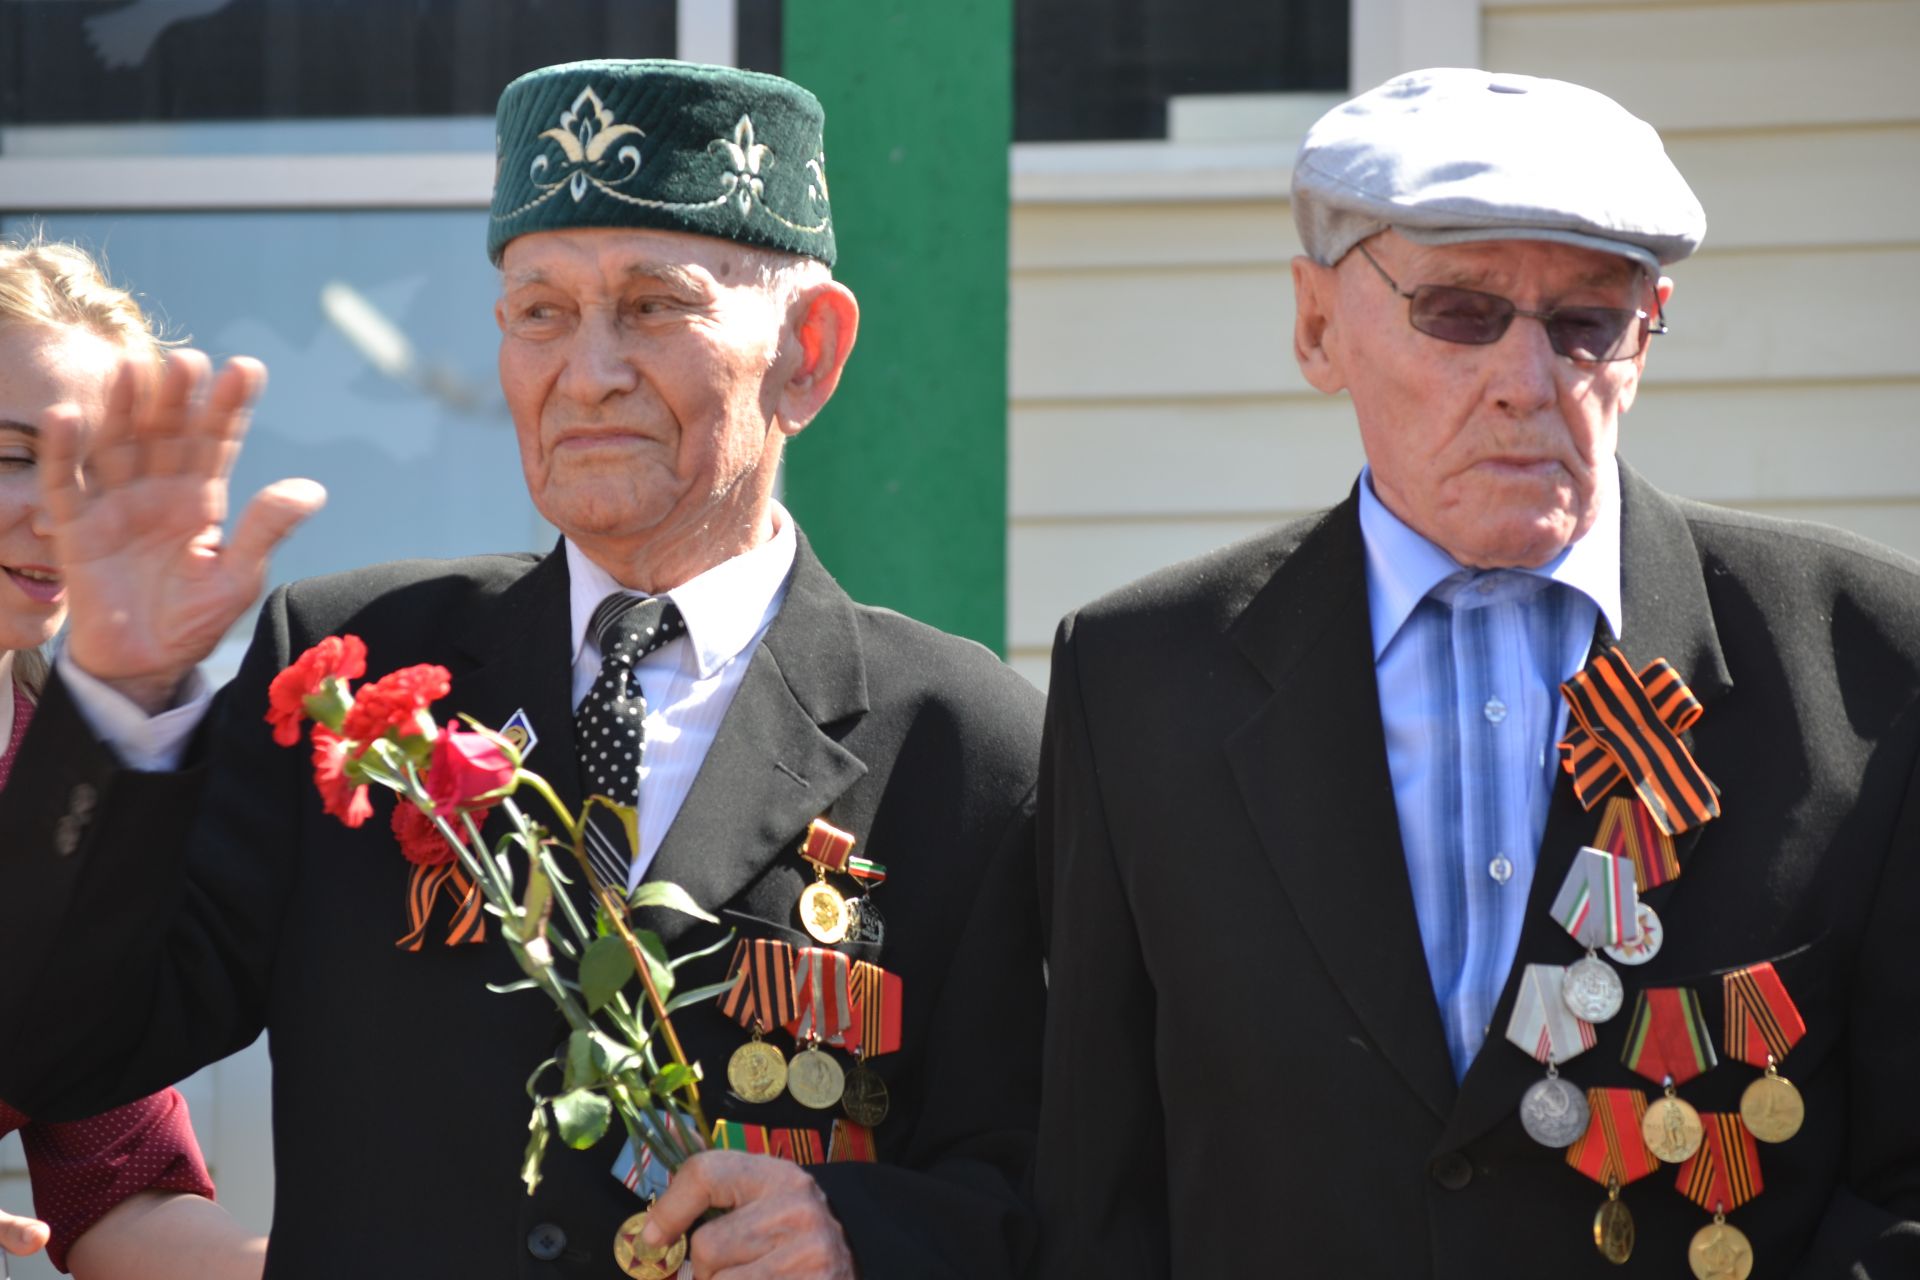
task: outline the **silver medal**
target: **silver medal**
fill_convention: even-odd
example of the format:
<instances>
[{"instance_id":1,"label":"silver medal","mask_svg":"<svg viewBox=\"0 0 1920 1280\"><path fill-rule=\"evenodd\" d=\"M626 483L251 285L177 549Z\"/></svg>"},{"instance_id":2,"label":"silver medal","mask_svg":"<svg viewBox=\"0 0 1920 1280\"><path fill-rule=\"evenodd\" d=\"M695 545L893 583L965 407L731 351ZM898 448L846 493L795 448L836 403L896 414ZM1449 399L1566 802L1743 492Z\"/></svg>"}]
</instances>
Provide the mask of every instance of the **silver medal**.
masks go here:
<instances>
[{"instance_id":1,"label":"silver medal","mask_svg":"<svg viewBox=\"0 0 1920 1280\"><path fill-rule=\"evenodd\" d=\"M1555 1074L1534 1082L1523 1096L1520 1106L1520 1120L1528 1135L1544 1146L1557 1149L1568 1147L1585 1133L1590 1119L1589 1107L1583 1091Z\"/></svg>"},{"instance_id":2,"label":"silver medal","mask_svg":"<svg viewBox=\"0 0 1920 1280\"><path fill-rule=\"evenodd\" d=\"M1615 1016L1622 1008L1624 993L1622 982L1611 966L1591 953L1566 969L1562 989L1564 1003L1579 1019L1596 1024L1604 1022Z\"/></svg>"},{"instance_id":3,"label":"silver medal","mask_svg":"<svg viewBox=\"0 0 1920 1280\"><path fill-rule=\"evenodd\" d=\"M1609 945L1604 948L1606 954L1618 963L1631 966L1638 966L1651 960L1658 953L1664 936L1661 921L1652 907L1643 901L1637 904L1638 938L1632 942Z\"/></svg>"}]
</instances>

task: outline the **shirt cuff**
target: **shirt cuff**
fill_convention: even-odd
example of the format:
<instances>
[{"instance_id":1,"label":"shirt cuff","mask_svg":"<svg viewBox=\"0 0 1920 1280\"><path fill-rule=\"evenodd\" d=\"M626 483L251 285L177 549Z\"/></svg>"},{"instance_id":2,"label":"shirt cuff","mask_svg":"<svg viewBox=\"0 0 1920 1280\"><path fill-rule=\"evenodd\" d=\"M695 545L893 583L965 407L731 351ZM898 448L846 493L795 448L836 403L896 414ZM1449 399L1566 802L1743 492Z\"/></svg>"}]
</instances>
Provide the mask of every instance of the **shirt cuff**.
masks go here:
<instances>
[{"instance_id":1,"label":"shirt cuff","mask_svg":"<svg viewBox=\"0 0 1920 1280\"><path fill-rule=\"evenodd\" d=\"M198 667L192 672L180 690L180 705L150 718L136 703L79 668L63 650L54 663L74 702L96 736L111 748L126 768L150 772L173 771L180 766L189 739L209 711L213 692Z\"/></svg>"}]
</instances>

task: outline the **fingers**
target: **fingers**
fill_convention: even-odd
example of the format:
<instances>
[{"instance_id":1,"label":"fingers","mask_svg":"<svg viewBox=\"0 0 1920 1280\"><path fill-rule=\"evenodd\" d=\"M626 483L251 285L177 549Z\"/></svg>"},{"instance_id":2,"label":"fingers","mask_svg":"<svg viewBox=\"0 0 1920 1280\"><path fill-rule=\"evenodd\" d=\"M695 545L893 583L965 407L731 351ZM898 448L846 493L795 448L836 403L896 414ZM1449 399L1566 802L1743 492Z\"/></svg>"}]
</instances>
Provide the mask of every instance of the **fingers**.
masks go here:
<instances>
[{"instance_id":1,"label":"fingers","mask_svg":"<svg viewBox=\"0 0 1920 1280\"><path fill-rule=\"evenodd\" d=\"M17 1256L23 1256L37 1252L45 1246L50 1236L50 1228L44 1223L32 1219L22 1218L0 1211L0 1247Z\"/></svg>"},{"instance_id":2,"label":"fingers","mask_svg":"<svg viewBox=\"0 0 1920 1280\"><path fill-rule=\"evenodd\" d=\"M722 1217L700 1226L689 1248L695 1274L703 1280L742 1268L741 1276L851 1277L852 1265L844 1235L816 1181L796 1164L771 1157L730 1151L709 1151L696 1156L678 1170L667 1188L650 1209L645 1237L657 1248L683 1235L709 1209L731 1210Z\"/></svg>"},{"instance_id":3,"label":"fingers","mask_svg":"<svg viewBox=\"0 0 1920 1280\"><path fill-rule=\"evenodd\" d=\"M286 479L271 484L254 497L240 517L225 550L236 574L260 573L274 549L300 524L324 507L327 491L315 481L304 479Z\"/></svg>"},{"instance_id":4,"label":"fingers","mask_svg":"<svg viewBox=\"0 0 1920 1280\"><path fill-rule=\"evenodd\" d=\"M77 518L84 499L81 464L85 428L79 409L70 403L52 406L42 417L38 478L42 505L57 527Z\"/></svg>"}]
</instances>

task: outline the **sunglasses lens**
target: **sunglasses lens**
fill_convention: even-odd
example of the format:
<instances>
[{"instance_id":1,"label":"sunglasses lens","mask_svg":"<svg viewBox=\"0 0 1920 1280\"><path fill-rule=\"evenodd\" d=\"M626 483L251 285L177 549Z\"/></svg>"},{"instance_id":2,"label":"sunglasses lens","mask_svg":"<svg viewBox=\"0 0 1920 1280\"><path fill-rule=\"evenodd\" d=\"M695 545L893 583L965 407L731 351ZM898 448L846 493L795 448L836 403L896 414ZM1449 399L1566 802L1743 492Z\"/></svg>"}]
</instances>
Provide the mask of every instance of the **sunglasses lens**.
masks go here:
<instances>
[{"instance_id":1,"label":"sunglasses lens","mask_svg":"<svg viewBox=\"0 0 1920 1280\"><path fill-rule=\"evenodd\" d=\"M1571 359L1599 362L1630 358L1638 353L1644 341L1646 322L1639 312L1619 309L1573 307L1556 310L1546 323L1550 341L1555 351Z\"/></svg>"},{"instance_id":2,"label":"sunglasses lens","mask_svg":"<svg viewBox=\"0 0 1920 1280\"><path fill-rule=\"evenodd\" d=\"M1416 330L1444 341L1477 345L1494 343L1505 333L1515 314L1512 302L1496 295L1448 286L1421 286L1415 290L1410 307L1410 321Z\"/></svg>"}]
</instances>

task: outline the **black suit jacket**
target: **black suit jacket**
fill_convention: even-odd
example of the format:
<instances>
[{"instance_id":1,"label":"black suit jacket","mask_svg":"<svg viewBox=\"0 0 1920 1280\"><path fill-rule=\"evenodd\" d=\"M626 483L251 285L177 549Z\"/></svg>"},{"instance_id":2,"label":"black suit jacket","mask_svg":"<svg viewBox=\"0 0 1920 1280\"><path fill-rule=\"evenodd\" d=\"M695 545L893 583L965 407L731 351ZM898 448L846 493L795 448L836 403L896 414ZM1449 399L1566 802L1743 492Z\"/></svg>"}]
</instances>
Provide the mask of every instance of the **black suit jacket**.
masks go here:
<instances>
[{"instance_id":1,"label":"black suit jacket","mask_svg":"<svg viewBox=\"0 0 1920 1280\"><path fill-rule=\"evenodd\" d=\"M1484 1048L1456 1088L1421 944L1398 828L1373 670L1362 540L1354 497L1332 511L1146 579L1065 619L1056 644L1040 792L1043 881L1051 895L1050 990L1038 1183L1051 1277L1287 1275L1406 1277L1687 1275L1687 1242L1710 1218L1677 1191L1671 1165L1625 1189L1640 1241L1625 1268L1603 1261L1588 1234L1605 1192L1522 1132L1516 1103L1542 1069L1503 1038L1515 995L1511 977ZM1646 895L1667 926L1665 948L1645 967L1624 971L1629 1010L1600 1027L1599 1045L1562 1068L1576 1085L1647 1086L1619 1062L1635 991L1647 985L1695 985L1721 1040L1721 972L1772 959L1809 1026L1783 1067L1806 1097L1807 1127L1787 1144L1761 1147L1764 1194L1729 1217L1754 1243L1757 1277L1843 1274L1859 1258L1873 1277L1920 1275L1920 941L1912 922L1920 912L1920 574L1911 562L1851 536L1675 501L1623 469L1623 648L1637 665L1666 656L1706 704L1691 747L1722 793L1724 816L1681 842L1682 876ZM1582 954L1547 911L1576 850L1593 840L1600 812L1583 812L1563 775L1551 804L1515 965L1570 962ZM1729 1060L1680 1091L1702 1111L1734 1111L1754 1069Z\"/></svg>"},{"instance_id":2,"label":"black suit jacket","mask_svg":"<svg viewBox=\"0 0 1920 1280\"><path fill-rule=\"evenodd\" d=\"M615 1227L641 1205L611 1177L617 1137L581 1154L553 1143L539 1194L528 1198L516 1178L529 1112L524 1082L565 1033L544 996L486 991L517 976L498 941L449 949L436 932L419 954L396 950L409 871L388 828L389 800L356 832L320 812L305 750L274 747L262 718L272 674L325 633L364 637L373 676L419 661L449 666L454 692L436 713L467 712L496 727L524 708L539 738L527 760L575 805L566 558L557 554L391 565L297 585L271 596L243 670L217 701L197 767L178 775L123 772L89 734L57 680L49 689L0 814L0 972L5 974L0 1094L47 1118L81 1115L171 1081L271 1031L277 1184L269 1276L611 1276ZM905 1048L871 1063L892 1088L893 1114L877 1131L883 1165L836 1164L815 1169L868 1277L1003 1274L1030 1248L1031 1218L1015 1193L1032 1146L1043 995L1030 856L1040 697L980 647L847 598L802 542L784 605L769 628L649 876L678 882L743 933L805 942L793 908L812 871L794 852L810 819L825 814L891 872L875 899L887 923L884 947L846 948L904 977ZM746 1035L709 1004L675 1017L687 1050L704 1064L709 1116L828 1131L833 1116L783 1101L753 1108L727 1096L725 1059ZM685 916L648 913L671 950L690 953L720 936ZM681 971L683 987L721 979L726 949ZM535 1229L555 1260L532 1256Z\"/></svg>"}]
</instances>

